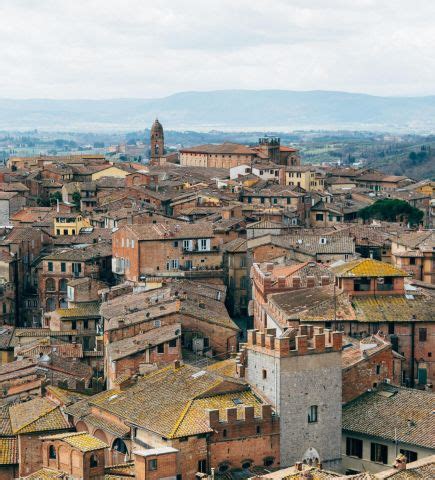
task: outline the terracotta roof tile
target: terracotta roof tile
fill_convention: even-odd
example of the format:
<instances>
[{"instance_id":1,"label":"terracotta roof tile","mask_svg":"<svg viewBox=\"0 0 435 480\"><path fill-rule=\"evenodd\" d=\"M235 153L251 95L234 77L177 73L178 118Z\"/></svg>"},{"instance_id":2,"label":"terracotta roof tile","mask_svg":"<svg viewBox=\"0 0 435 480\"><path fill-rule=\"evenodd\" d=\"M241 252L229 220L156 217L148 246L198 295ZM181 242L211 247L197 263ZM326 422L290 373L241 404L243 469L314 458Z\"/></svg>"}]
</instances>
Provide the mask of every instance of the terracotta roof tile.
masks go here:
<instances>
[{"instance_id":1,"label":"terracotta roof tile","mask_svg":"<svg viewBox=\"0 0 435 480\"><path fill-rule=\"evenodd\" d=\"M433 449L435 444L435 430L434 399L433 393L382 384L377 391L367 392L343 407L343 430L376 437L394 442L397 437L397 442Z\"/></svg>"},{"instance_id":2,"label":"terracotta roof tile","mask_svg":"<svg viewBox=\"0 0 435 480\"><path fill-rule=\"evenodd\" d=\"M61 440L75 448L83 452L85 452L103 449L109 447L109 445L92 435L86 432L71 432L69 433L64 433L42 437L43 440Z\"/></svg>"},{"instance_id":3,"label":"terracotta roof tile","mask_svg":"<svg viewBox=\"0 0 435 480\"><path fill-rule=\"evenodd\" d=\"M18 452L17 437L2 437L0 440L0 465L11 465L18 464Z\"/></svg>"}]
</instances>

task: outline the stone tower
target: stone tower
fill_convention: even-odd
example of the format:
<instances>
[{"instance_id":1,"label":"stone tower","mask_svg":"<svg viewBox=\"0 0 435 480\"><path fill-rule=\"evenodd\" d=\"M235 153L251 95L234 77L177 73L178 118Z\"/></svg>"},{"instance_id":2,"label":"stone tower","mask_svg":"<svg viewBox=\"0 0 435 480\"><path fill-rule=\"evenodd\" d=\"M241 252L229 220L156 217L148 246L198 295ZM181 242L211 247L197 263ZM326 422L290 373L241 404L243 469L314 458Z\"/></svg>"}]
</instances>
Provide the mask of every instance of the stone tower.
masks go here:
<instances>
[{"instance_id":1,"label":"stone tower","mask_svg":"<svg viewBox=\"0 0 435 480\"><path fill-rule=\"evenodd\" d=\"M164 135L163 128L157 117L151 128L150 137L150 158L152 163L159 163L159 159L164 155Z\"/></svg>"},{"instance_id":2,"label":"stone tower","mask_svg":"<svg viewBox=\"0 0 435 480\"><path fill-rule=\"evenodd\" d=\"M277 338L275 329L268 329L263 332L256 330L248 330L248 339L238 356L238 370L240 375L263 397L274 407L280 423L280 455L282 468L302 461L314 465L321 463L330 469L336 470L340 468L341 453L342 368L341 364L342 332L333 332L309 325L300 325L298 329L290 329Z\"/></svg>"}]
</instances>

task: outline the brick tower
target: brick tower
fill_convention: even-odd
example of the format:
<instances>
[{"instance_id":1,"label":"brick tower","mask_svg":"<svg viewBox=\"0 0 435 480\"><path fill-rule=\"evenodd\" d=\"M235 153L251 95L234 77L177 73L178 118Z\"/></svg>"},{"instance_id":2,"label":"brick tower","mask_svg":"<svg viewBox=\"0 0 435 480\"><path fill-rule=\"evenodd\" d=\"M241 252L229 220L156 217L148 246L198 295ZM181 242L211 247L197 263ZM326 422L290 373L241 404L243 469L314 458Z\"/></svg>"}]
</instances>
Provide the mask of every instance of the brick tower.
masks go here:
<instances>
[{"instance_id":1,"label":"brick tower","mask_svg":"<svg viewBox=\"0 0 435 480\"><path fill-rule=\"evenodd\" d=\"M156 119L151 127L150 138L150 157L151 163L155 164L159 164L159 160L164 154L164 133L163 128L161 124L157 118Z\"/></svg>"}]
</instances>

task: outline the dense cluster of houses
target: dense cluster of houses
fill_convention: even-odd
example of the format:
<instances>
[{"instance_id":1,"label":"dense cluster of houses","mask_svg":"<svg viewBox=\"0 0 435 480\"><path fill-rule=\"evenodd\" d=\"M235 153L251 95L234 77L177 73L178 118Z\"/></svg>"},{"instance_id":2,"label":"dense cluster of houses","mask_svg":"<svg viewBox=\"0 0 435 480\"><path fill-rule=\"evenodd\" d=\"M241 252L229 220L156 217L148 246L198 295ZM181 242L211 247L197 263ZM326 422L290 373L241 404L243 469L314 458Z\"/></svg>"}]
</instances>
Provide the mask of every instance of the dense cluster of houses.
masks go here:
<instances>
[{"instance_id":1,"label":"dense cluster of houses","mask_svg":"<svg viewBox=\"0 0 435 480\"><path fill-rule=\"evenodd\" d=\"M147 164L108 161L103 155L12 157L0 173L0 479L233 479L255 478L276 479L390 478L434 478L435 472L434 360L435 346L435 286L434 181L419 182L366 169L301 164L298 151L274 137L262 137L255 147L227 143L182 148L177 155L165 153L163 128L157 120L151 131L151 161ZM363 223L357 212L381 198L404 199L423 212L422 225L411 228L407 221Z\"/></svg>"}]
</instances>

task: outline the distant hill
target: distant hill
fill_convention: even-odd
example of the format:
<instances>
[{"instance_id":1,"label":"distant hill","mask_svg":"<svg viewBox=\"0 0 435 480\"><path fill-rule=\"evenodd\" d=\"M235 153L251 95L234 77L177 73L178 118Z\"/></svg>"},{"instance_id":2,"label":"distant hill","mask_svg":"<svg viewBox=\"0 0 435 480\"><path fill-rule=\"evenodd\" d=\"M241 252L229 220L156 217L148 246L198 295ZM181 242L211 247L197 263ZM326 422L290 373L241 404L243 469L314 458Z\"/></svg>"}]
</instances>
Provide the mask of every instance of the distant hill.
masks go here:
<instances>
[{"instance_id":1,"label":"distant hill","mask_svg":"<svg viewBox=\"0 0 435 480\"><path fill-rule=\"evenodd\" d=\"M205 92L184 92L157 99L62 100L30 99L26 100L0 99L0 130L40 129L44 130L79 130L84 131L142 129L148 126L157 115L167 129L232 129L247 130L251 129L283 131L303 129L340 129L429 132L435 130L435 96L415 97L383 97L354 93L323 91L312 91L300 92L281 90L224 90Z\"/></svg>"}]
</instances>

